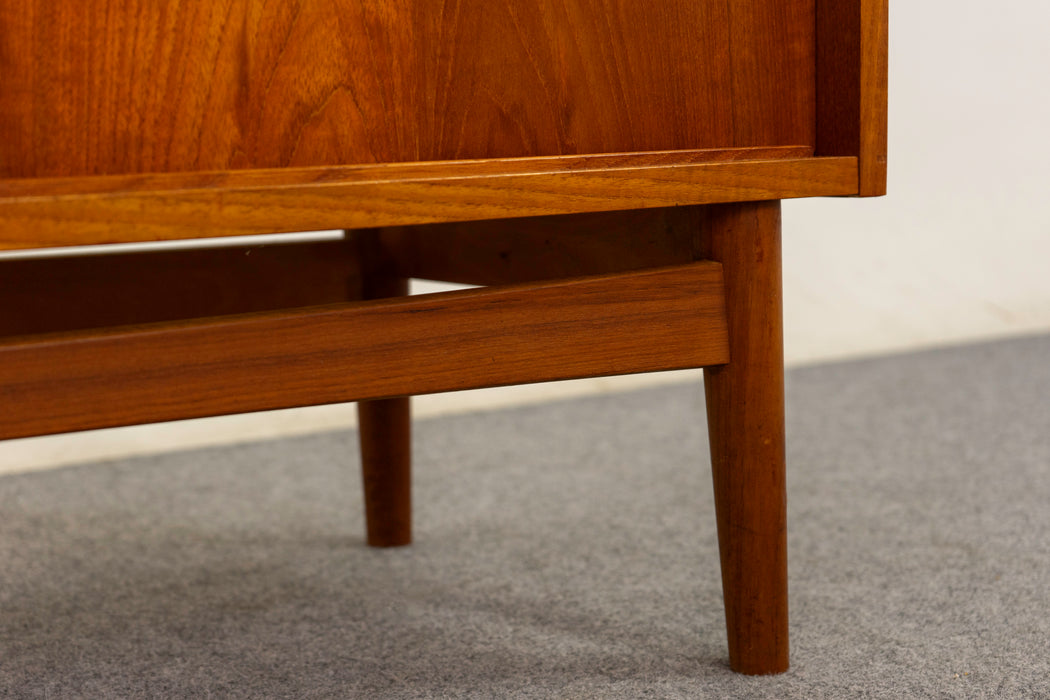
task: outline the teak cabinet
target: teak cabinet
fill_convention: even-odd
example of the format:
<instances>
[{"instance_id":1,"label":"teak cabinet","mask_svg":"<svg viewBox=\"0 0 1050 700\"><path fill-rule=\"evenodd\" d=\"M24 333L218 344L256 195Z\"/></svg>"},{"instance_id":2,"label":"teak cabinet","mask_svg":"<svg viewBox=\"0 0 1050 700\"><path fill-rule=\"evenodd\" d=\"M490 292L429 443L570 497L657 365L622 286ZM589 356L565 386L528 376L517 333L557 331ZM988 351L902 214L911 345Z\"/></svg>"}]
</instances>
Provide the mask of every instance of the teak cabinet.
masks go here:
<instances>
[{"instance_id":1,"label":"teak cabinet","mask_svg":"<svg viewBox=\"0 0 1050 700\"><path fill-rule=\"evenodd\" d=\"M0 250L227 237L226 247L0 260L0 438L325 403L359 400L369 543L392 546L410 541L409 400L414 393L704 366L731 665L747 674L783 671L788 664L779 199L884 194L886 170L886 0L388 0L223 0L0 0ZM342 241L273 245L243 244L237 235L344 228ZM407 298L411 276L476 284L478 289Z\"/></svg>"}]
</instances>

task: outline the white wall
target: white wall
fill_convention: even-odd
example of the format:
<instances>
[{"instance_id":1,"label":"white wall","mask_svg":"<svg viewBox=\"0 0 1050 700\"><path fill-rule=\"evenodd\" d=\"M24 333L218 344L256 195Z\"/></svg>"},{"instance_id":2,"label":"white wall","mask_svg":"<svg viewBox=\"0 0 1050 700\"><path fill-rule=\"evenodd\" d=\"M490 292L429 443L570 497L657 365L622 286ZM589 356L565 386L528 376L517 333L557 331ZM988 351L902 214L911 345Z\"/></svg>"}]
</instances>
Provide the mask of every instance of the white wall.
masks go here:
<instances>
[{"instance_id":1,"label":"white wall","mask_svg":"<svg viewBox=\"0 0 1050 700\"><path fill-rule=\"evenodd\" d=\"M991 3L972 0L891 0L889 197L874 199L828 199L787 202L784 206L786 360L792 365L1050 330L1050 43L1044 38L1050 23L1050 3L1020 0ZM39 468L97 458L300 432L351 424L353 407L343 406L216 419L0 443L0 471ZM419 416L625 388L643 382L683 379L680 373L424 397L417 401Z\"/></svg>"}]
</instances>

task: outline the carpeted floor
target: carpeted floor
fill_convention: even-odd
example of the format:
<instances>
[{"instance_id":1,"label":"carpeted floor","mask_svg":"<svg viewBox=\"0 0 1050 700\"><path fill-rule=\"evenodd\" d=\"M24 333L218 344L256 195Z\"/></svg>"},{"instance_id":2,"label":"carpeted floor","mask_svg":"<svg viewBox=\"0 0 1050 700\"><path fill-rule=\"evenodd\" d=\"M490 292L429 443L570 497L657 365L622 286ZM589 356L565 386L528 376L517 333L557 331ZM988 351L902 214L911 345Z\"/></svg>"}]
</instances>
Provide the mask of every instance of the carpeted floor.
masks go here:
<instances>
[{"instance_id":1,"label":"carpeted floor","mask_svg":"<svg viewBox=\"0 0 1050 700\"><path fill-rule=\"evenodd\" d=\"M346 432L0 477L0 697L23 698L643 698L1050 697L1050 336L791 371L788 386L792 671L779 677L747 678L728 672L700 383L481 414L419 421L416 436L416 543L408 549L377 551L364 547L354 434Z\"/></svg>"}]
</instances>

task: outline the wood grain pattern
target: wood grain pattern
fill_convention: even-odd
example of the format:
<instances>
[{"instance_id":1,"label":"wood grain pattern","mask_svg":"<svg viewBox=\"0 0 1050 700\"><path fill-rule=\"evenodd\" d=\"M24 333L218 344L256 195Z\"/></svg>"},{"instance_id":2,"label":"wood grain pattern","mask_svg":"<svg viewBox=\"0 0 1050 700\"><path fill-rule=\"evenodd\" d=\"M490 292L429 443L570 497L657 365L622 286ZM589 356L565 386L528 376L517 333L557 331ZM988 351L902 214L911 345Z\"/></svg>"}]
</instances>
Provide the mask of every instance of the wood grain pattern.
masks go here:
<instances>
[{"instance_id":1,"label":"wood grain pattern","mask_svg":"<svg viewBox=\"0 0 1050 700\"><path fill-rule=\"evenodd\" d=\"M512 384L704 366L728 361L721 267L715 263L698 263L647 271L497 288L487 288L284 312L25 338L0 342L0 438L4 438L231 413Z\"/></svg>"},{"instance_id":2,"label":"wood grain pattern","mask_svg":"<svg viewBox=\"0 0 1050 700\"><path fill-rule=\"evenodd\" d=\"M725 87L733 97L733 146L754 146L787 143L813 144L815 140L815 0L793 0L777 2L726 2L728 16L723 23L730 37L731 84ZM777 50L770 50L770 44L775 45Z\"/></svg>"},{"instance_id":3,"label":"wood grain pattern","mask_svg":"<svg viewBox=\"0 0 1050 700\"><path fill-rule=\"evenodd\" d=\"M886 193L887 152L888 0L817 0L816 103L816 154L820 156L858 156L858 193L862 196L878 196Z\"/></svg>"},{"instance_id":4,"label":"wood grain pattern","mask_svg":"<svg viewBox=\"0 0 1050 700\"><path fill-rule=\"evenodd\" d=\"M0 337L155 322L326 304L349 300L347 287L357 272L352 252L343 240L316 243L241 246L222 248L7 260L0 261Z\"/></svg>"},{"instance_id":5,"label":"wood grain pattern","mask_svg":"<svg viewBox=\"0 0 1050 700\"><path fill-rule=\"evenodd\" d=\"M861 88L859 172L859 192L861 196L880 196L886 194L888 141L888 0L863 0L862 5L860 82Z\"/></svg>"},{"instance_id":6,"label":"wood grain pattern","mask_svg":"<svg viewBox=\"0 0 1050 700\"><path fill-rule=\"evenodd\" d=\"M360 228L661 207L729 201L750 201L808 196L856 194L857 188L856 158L773 158L754 160L710 160L706 152L671 153L442 163L177 176L169 175L61 180L0 182L0 249L166 240L340 228Z\"/></svg>"},{"instance_id":7,"label":"wood grain pattern","mask_svg":"<svg viewBox=\"0 0 1050 700\"><path fill-rule=\"evenodd\" d=\"M723 147L738 145L812 145L812 125L795 92L812 93L812 26L810 0L727 3L722 0L424 0L293 0L275 3L262 0L166 0L2 0L0 18L0 178L265 168ZM750 89L736 96L727 88L740 85L739 69ZM771 114L778 115L774 126L763 121Z\"/></svg>"},{"instance_id":8,"label":"wood grain pattern","mask_svg":"<svg viewBox=\"0 0 1050 700\"><path fill-rule=\"evenodd\" d=\"M779 202L710 206L699 211L698 252L703 257L721 262L724 267L731 362L722 366L705 369L704 378L730 660L732 669L749 674L767 674L785 671L789 664L788 624L782 294Z\"/></svg>"},{"instance_id":9,"label":"wood grain pattern","mask_svg":"<svg viewBox=\"0 0 1050 700\"><path fill-rule=\"evenodd\" d=\"M347 182L379 182L522 175L708 164L809 158L813 148L806 146L700 149L545 157L374 164L341 166L169 173L112 176L0 179L0 199L13 199L76 195L119 195L131 192L171 191L210 189L259 189Z\"/></svg>"}]
</instances>

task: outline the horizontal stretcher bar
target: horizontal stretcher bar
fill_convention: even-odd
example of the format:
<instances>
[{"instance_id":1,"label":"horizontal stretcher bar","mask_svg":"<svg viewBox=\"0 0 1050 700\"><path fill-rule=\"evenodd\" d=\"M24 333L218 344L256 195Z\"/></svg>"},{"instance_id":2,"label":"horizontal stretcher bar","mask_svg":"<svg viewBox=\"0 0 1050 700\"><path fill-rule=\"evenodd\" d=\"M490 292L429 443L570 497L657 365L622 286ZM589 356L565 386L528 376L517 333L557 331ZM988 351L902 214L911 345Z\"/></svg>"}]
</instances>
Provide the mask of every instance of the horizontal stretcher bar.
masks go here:
<instances>
[{"instance_id":1,"label":"horizontal stretcher bar","mask_svg":"<svg viewBox=\"0 0 1050 700\"><path fill-rule=\"evenodd\" d=\"M261 313L12 338L0 342L0 439L215 415L514 384L726 364L729 360L722 267L712 261L651 270Z\"/></svg>"}]
</instances>

